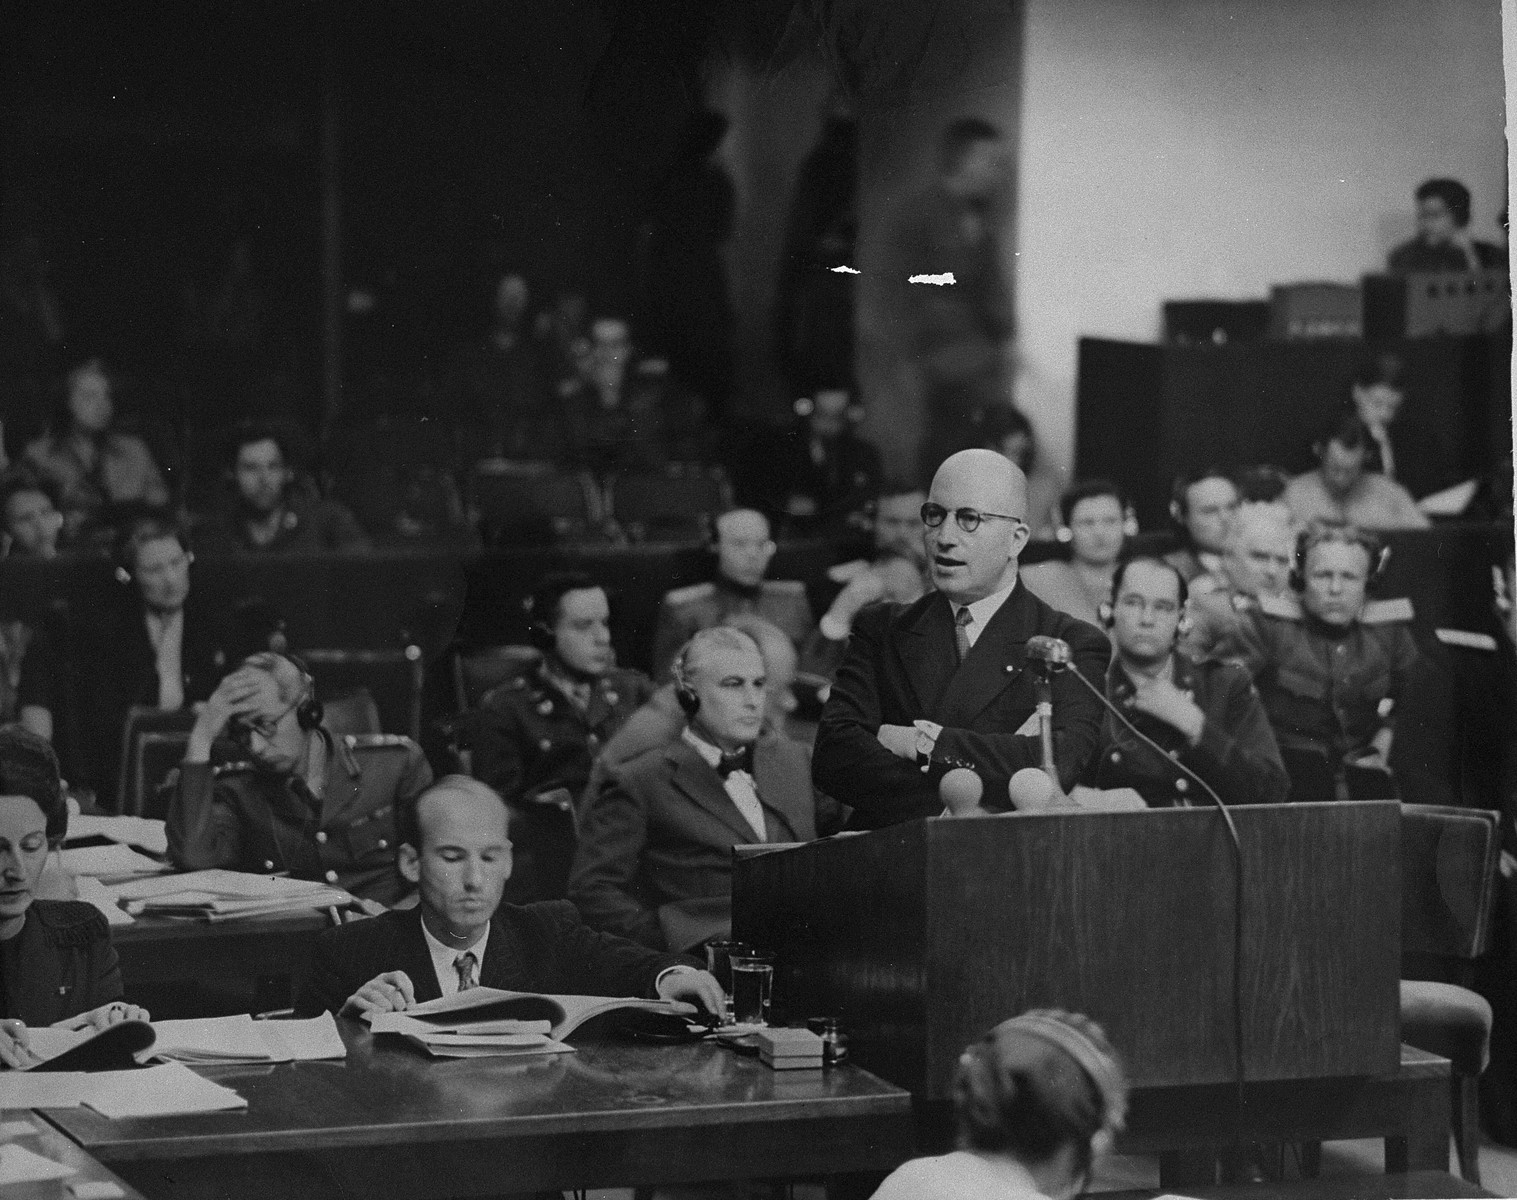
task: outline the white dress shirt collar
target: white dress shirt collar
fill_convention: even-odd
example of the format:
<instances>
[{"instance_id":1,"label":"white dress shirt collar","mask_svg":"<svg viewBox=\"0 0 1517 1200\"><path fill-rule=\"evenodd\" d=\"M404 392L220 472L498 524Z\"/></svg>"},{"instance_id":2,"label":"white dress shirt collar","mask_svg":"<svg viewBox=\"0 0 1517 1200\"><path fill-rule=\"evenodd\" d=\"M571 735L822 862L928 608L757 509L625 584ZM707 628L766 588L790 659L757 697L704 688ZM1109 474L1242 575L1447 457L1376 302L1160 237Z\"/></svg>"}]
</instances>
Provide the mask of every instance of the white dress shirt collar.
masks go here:
<instances>
[{"instance_id":1,"label":"white dress shirt collar","mask_svg":"<svg viewBox=\"0 0 1517 1200\"><path fill-rule=\"evenodd\" d=\"M1017 585L1015 578L1011 585L968 605L950 604L955 619L960 610L967 607L974 620L965 629L970 646L973 646L990 621L1010 596Z\"/></svg>"},{"instance_id":2,"label":"white dress shirt collar","mask_svg":"<svg viewBox=\"0 0 1517 1200\"><path fill-rule=\"evenodd\" d=\"M491 927L487 924L484 932L475 944L462 950L445 945L430 932L423 919L421 926L442 996L456 995L459 988L459 978L456 963L457 958L464 953L472 953L476 958L475 974L476 982L482 979L485 954Z\"/></svg>"},{"instance_id":3,"label":"white dress shirt collar","mask_svg":"<svg viewBox=\"0 0 1517 1200\"><path fill-rule=\"evenodd\" d=\"M734 770L721 781L724 789L745 821L753 831L759 843L767 841L767 824L761 801L757 793L756 780L746 770ZM710 766L715 770L723 757L722 751L698 735L687 725L682 732L682 739Z\"/></svg>"}]
</instances>

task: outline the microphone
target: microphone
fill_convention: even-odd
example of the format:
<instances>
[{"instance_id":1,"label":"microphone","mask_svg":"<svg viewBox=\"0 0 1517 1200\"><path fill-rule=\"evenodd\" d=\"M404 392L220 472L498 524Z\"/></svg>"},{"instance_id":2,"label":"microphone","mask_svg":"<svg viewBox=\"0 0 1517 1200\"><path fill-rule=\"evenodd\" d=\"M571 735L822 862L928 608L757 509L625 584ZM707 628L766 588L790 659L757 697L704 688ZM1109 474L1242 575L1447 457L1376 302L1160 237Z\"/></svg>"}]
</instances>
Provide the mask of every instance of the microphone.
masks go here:
<instances>
[{"instance_id":1,"label":"microphone","mask_svg":"<svg viewBox=\"0 0 1517 1200\"><path fill-rule=\"evenodd\" d=\"M984 790L983 782L977 773L969 768L961 767L949 771L941 778L938 790L940 800L953 817L985 815L980 805Z\"/></svg>"},{"instance_id":2,"label":"microphone","mask_svg":"<svg viewBox=\"0 0 1517 1200\"><path fill-rule=\"evenodd\" d=\"M1041 768L1026 767L1013 774L1008 784L1008 795L1013 808L1021 812L1074 807L1073 803L1052 776Z\"/></svg>"},{"instance_id":3,"label":"microphone","mask_svg":"<svg viewBox=\"0 0 1517 1200\"><path fill-rule=\"evenodd\" d=\"M1047 674L1062 670L1072 662L1072 652L1069 643L1061 639L1046 635L1036 635L1028 639L1026 646L1026 653L1029 660L1041 664L1037 669L1041 674Z\"/></svg>"}]
</instances>

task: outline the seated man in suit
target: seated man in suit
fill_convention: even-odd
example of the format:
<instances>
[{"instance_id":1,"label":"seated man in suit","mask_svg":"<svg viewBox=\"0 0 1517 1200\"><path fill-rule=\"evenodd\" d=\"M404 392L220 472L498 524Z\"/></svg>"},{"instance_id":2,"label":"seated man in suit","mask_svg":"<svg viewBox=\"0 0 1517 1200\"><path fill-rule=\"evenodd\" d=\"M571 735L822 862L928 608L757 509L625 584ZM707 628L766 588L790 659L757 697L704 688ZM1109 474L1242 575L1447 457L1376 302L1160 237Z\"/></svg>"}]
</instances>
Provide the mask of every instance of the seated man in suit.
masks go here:
<instances>
[{"instance_id":1,"label":"seated man in suit","mask_svg":"<svg viewBox=\"0 0 1517 1200\"><path fill-rule=\"evenodd\" d=\"M1041 763L1040 741L1033 723L1038 692L1028 654L1029 639L1038 636L1066 642L1075 668L1099 691L1109 658L1109 644L1100 630L1051 609L1018 582L1018 555L1028 539L1025 478L1016 466L995 451L970 449L951 456L939 468L922 511L925 545L937 591L909 605L878 605L859 613L845 661L836 676L821 721L813 767L814 782L829 796L853 807L852 825L866 829L942 812L936 782L948 767L967 765L983 776L986 808L1006 808L1011 775ZM1053 675L1055 764L1062 787L1071 787L1088 764L1098 742L1102 710L1098 699L1065 671Z\"/></svg>"},{"instance_id":2,"label":"seated man in suit","mask_svg":"<svg viewBox=\"0 0 1517 1200\"><path fill-rule=\"evenodd\" d=\"M543 656L539 662L486 695L478 708L460 722L460 733L473 752L471 773L501 794L513 808L514 839L521 849L507 896L514 901L563 898L573 851L573 831L568 809L581 796L591 775L592 759L653 692L652 682L640 671L617 667L610 631L610 605L605 589L587 573L565 572L547 576L527 600L530 637Z\"/></svg>"},{"instance_id":3,"label":"seated man in suit","mask_svg":"<svg viewBox=\"0 0 1517 1200\"><path fill-rule=\"evenodd\" d=\"M330 930L317 941L311 972L297 1001L297 1011L310 1016L326 1010L356 1017L368 1012L398 1011L476 986L561 995L655 996L696 1002L719 1014L724 1000L716 979L685 959L587 929L571 905L561 900L521 906L500 903L512 866L508 810L500 796L473 778L452 774L400 805L399 871L418 891L419 905Z\"/></svg>"},{"instance_id":4,"label":"seated man in suit","mask_svg":"<svg viewBox=\"0 0 1517 1200\"><path fill-rule=\"evenodd\" d=\"M1246 671L1233 663L1194 661L1177 647L1184 625L1187 586L1177 566L1157 558L1136 557L1119 564L1113 582L1113 601L1102 607L1116 650L1107 675L1108 697L1142 733L1159 745L1161 753L1144 744L1110 714L1105 717L1101 747L1087 772L1086 782L1101 789L1134 788L1150 807L1204 805L1208 801L1176 764L1188 767L1228 803L1281 803L1290 785L1268 719Z\"/></svg>"},{"instance_id":5,"label":"seated man in suit","mask_svg":"<svg viewBox=\"0 0 1517 1200\"><path fill-rule=\"evenodd\" d=\"M1390 765L1396 710L1419 663L1419 651L1408 627L1413 615L1409 600L1367 600L1367 592L1385 561L1382 547L1376 536L1349 526L1316 526L1303 531L1298 539L1291 583L1300 596L1262 597L1238 643L1239 660L1252 674L1292 779L1291 801L1380 798L1397 795Z\"/></svg>"},{"instance_id":6,"label":"seated man in suit","mask_svg":"<svg viewBox=\"0 0 1517 1200\"><path fill-rule=\"evenodd\" d=\"M1431 523L1402 485L1380 473L1368 469L1367 460L1375 444L1368 428L1356 413L1340 415L1312 447L1319 464L1318 468L1292 478L1282 498L1297 522L1304 525L1314 522L1352 526L1375 531L1427 528Z\"/></svg>"},{"instance_id":7,"label":"seated man in suit","mask_svg":"<svg viewBox=\"0 0 1517 1200\"><path fill-rule=\"evenodd\" d=\"M670 591L662 599L654 640L653 667L655 679L666 679L675 656L695 632L723 623L730 614L753 612L782 629L798 648L816 623L802 582L794 580L767 580L765 576L776 549L767 518L753 509L734 509L716 518L712 548L717 563L713 580Z\"/></svg>"},{"instance_id":8,"label":"seated man in suit","mask_svg":"<svg viewBox=\"0 0 1517 1200\"><path fill-rule=\"evenodd\" d=\"M585 807L569 895L590 924L656 948L687 949L729 933L733 845L807 841L817 836L819 798L812 791L806 748L765 727L765 664L754 639L732 628L718 627L696 633L676 660L676 688L688 720L681 737L614 770L607 785Z\"/></svg>"},{"instance_id":9,"label":"seated man in suit","mask_svg":"<svg viewBox=\"0 0 1517 1200\"><path fill-rule=\"evenodd\" d=\"M407 737L383 734L336 737L326 727L311 675L293 658L267 650L252 656L220 683L198 715L172 790L167 816L168 853L177 868L192 870L221 867L262 873L285 872L297 878L325 881L378 904L393 904L403 892L395 861L397 805L413 798L433 781L423 752ZM247 759L212 767L212 745L225 733L241 746Z\"/></svg>"}]
</instances>

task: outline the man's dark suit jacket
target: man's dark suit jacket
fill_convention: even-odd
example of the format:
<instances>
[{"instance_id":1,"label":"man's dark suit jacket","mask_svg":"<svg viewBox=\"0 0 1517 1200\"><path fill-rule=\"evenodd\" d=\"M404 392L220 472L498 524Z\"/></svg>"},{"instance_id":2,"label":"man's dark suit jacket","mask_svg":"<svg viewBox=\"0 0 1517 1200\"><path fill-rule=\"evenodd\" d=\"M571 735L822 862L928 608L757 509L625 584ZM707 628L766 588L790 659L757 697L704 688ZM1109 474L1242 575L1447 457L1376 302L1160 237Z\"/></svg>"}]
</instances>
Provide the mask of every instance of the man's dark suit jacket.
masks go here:
<instances>
[{"instance_id":1,"label":"man's dark suit jacket","mask_svg":"<svg viewBox=\"0 0 1517 1200\"><path fill-rule=\"evenodd\" d=\"M686 957L658 953L626 940L593 931L585 925L572 905L563 900L520 906L504 905L495 912L478 983L506 990L562 995L652 996L658 975L672 965L698 965ZM297 1013L307 1016L339 1011L347 999L368 981L385 972L401 970L410 978L418 1003L437 998L442 994L421 925L421 910L396 910L327 931L316 942L311 970L296 1002Z\"/></svg>"},{"instance_id":2,"label":"man's dark suit jacket","mask_svg":"<svg viewBox=\"0 0 1517 1200\"><path fill-rule=\"evenodd\" d=\"M760 841L729 796L718 773L681 737L647 751L612 771L607 785L590 800L583 815L569 895L591 925L656 948L691 946L731 931L732 846ZM755 745L754 773L769 842L810 841L817 837L817 806L805 747L767 729Z\"/></svg>"},{"instance_id":3,"label":"man's dark suit jacket","mask_svg":"<svg viewBox=\"0 0 1517 1200\"><path fill-rule=\"evenodd\" d=\"M936 783L954 765L970 765L985 782L983 806L996 811L1009 807L1007 784L1017 770L1041 765L1040 738L1016 733L1036 711L1035 673L1027 663L1026 645L1031 636L1048 635L1070 643L1074 669L1101 691L1110 655L1109 642L1099 629L1050 608L1019 583L982 632L961 664L957 660L951 604L936 591L909 605L883 604L865 609L855 621L845 661L837 673L821 719L813 762L813 782L831 797L852 807L851 827L874 828L942 812ZM1064 788L1074 784L1098 747L1103 707L1067 670L1053 677L1055 760ZM882 724L909 726L919 718L943 725L928 772L882 748L875 735Z\"/></svg>"}]
</instances>

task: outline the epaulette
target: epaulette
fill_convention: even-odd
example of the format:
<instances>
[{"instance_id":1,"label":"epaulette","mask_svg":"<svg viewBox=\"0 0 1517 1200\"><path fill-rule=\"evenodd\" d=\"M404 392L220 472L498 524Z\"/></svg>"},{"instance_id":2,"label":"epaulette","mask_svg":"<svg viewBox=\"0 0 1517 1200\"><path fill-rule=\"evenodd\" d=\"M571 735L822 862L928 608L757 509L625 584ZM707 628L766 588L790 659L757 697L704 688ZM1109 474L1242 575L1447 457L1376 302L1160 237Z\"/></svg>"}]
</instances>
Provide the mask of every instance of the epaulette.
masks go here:
<instances>
[{"instance_id":1,"label":"epaulette","mask_svg":"<svg viewBox=\"0 0 1517 1200\"><path fill-rule=\"evenodd\" d=\"M773 594L790 594L803 595L805 591L805 586L803 582L798 580L766 580L761 585L762 589Z\"/></svg>"},{"instance_id":2,"label":"epaulette","mask_svg":"<svg viewBox=\"0 0 1517 1200\"><path fill-rule=\"evenodd\" d=\"M1304 618L1304 611L1299 601L1293 597L1285 595L1265 595L1258 598L1259 610L1266 615L1283 619L1296 621Z\"/></svg>"},{"instance_id":3,"label":"epaulette","mask_svg":"<svg viewBox=\"0 0 1517 1200\"><path fill-rule=\"evenodd\" d=\"M709 581L671 590L664 595L664 602L672 605L680 605L711 596L715 594L715 584Z\"/></svg>"},{"instance_id":4,"label":"epaulette","mask_svg":"<svg viewBox=\"0 0 1517 1200\"><path fill-rule=\"evenodd\" d=\"M409 748L415 744L407 735L379 733L364 733L362 734L348 734L344 736L344 742L350 750L386 748Z\"/></svg>"},{"instance_id":5,"label":"epaulette","mask_svg":"<svg viewBox=\"0 0 1517 1200\"><path fill-rule=\"evenodd\" d=\"M1413 604L1408 597L1370 601L1366 603L1360 617L1361 623L1367 625L1379 625L1410 622L1414 616Z\"/></svg>"},{"instance_id":6,"label":"epaulette","mask_svg":"<svg viewBox=\"0 0 1517 1200\"><path fill-rule=\"evenodd\" d=\"M237 760L217 764L213 769L213 777L220 777L227 774L250 772L256 770L256 765L252 761Z\"/></svg>"}]
</instances>

